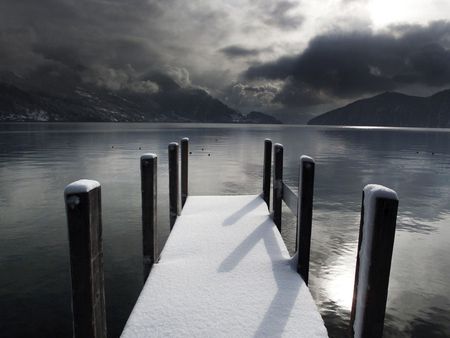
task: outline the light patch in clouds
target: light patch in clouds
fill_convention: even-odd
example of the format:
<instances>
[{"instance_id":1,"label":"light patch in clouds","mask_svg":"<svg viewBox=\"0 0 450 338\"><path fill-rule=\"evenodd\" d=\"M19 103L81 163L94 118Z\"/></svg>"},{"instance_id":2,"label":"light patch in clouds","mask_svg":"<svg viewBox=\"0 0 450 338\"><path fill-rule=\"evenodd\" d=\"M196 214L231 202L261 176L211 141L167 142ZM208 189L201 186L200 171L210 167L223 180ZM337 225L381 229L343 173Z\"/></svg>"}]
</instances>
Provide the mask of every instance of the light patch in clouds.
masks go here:
<instances>
[{"instance_id":1,"label":"light patch in clouds","mask_svg":"<svg viewBox=\"0 0 450 338\"><path fill-rule=\"evenodd\" d=\"M450 19L450 1L446 0L436 0L432 1L416 0L372 0L367 2L367 8L374 28L379 29L393 24L404 23L426 24L431 20L446 20Z\"/></svg>"},{"instance_id":2,"label":"light patch in clouds","mask_svg":"<svg viewBox=\"0 0 450 338\"><path fill-rule=\"evenodd\" d=\"M266 81L262 82L254 81L253 82L243 83L239 82L231 85L223 91L222 95L221 95L225 103L238 108L244 111L256 110L265 111L271 111L279 109L283 106L274 100L281 90L283 86L283 82L279 81Z\"/></svg>"}]
</instances>

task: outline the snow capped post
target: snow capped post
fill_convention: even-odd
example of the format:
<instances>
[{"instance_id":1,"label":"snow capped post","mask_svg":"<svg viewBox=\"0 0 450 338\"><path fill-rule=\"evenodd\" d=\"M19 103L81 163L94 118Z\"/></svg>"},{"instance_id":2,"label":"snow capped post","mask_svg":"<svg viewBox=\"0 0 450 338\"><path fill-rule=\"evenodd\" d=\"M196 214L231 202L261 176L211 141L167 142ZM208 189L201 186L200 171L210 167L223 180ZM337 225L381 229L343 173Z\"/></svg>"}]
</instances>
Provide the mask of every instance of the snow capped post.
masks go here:
<instances>
[{"instance_id":1,"label":"snow capped post","mask_svg":"<svg viewBox=\"0 0 450 338\"><path fill-rule=\"evenodd\" d=\"M179 213L179 179L178 156L178 150L179 146L177 142L173 142L168 145L169 175L169 193L170 215L170 229L172 229Z\"/></svg>"},{"instance_id":2,"label":"snow capped post","mask_svg":"<svg viewBox=\"0 0 450 338\"><path fill-rule=\"evenodd\" d=\"M189 138L182 138L181 141L181 208L183 208L187 198L188 194L188 165L189 143Z\"/></svg>"},{"instance_id":3,"label":"snow capped post","mask_svg":"<svg viewBox=\"0 0 450 338\"><path fill-rule=\"evenodd\" d=\"M270 194L271 172L271 168L272 146L272 141L269 139L265 139L264 144L264 155L263 178L263 198L267 205L269 210L270 210Z\"/></svg>"},{"instance_id":4,"label":"snow capped post","mask_svg":"<svg viewBox=\"0 0 450 338\"><path fill-rule=\"evenodd\" d=\"M315 163L313 159L307 156L301 156L300 160L299 177L299 184L298 188L299 196L297 204L297 242L298 254L297 271L302 277L306 285L308 285L309 271L310 251L313 203L314 177L315 167Z\"/></svg>"},{"instance_id":5,"label":"snow capped post","mask_svg":"<svg viewBox=\"0 0 450 338\"><path fill-rule=\"evenodd\" d=\"M351 327L352 337L382 337L388 289L391 262L395 233L398 204L398 199L395 191L379 185L366 185L363 191L359 237L353 300L351 315Z\"/></svg>"},{"instance_id":6,"label":"snow capped post","mask_svg":"<svg viewBox=\"0 0 450 338\"><path fill-rule=\"evenodd\" d=\"M68 185L64 191L68 228L70 252L72 296L73 330L73 337L93 337L98 338L107 336L106 321L104 287L101 208L101 188L98 182L90 180L79 180Z\"/></svg>"},{"instance_id":7,"label":"snow capped post","mask_svg":"<svg viewBox=\"0 0 450 338\"><path fill-rule=\"evenodd\" d=\"M273 220L279 231L281 232L281 224L282 208L283 188L282 184L283 172L283 145L278 143L274 144L274 162L273 185Z\"/></svg>"},{"instance_id":8,"label":"snow capped post","mask_svg":"<svg viewBox=\"0 0 450 338\"><path fill-rule=\"evenodd\" d=\"M144 276L144 281L146 280L151 269L157 257L157 154L143 154L140 159L141 181L142 220L143 244Z\"/></svg>"}]
</instances>

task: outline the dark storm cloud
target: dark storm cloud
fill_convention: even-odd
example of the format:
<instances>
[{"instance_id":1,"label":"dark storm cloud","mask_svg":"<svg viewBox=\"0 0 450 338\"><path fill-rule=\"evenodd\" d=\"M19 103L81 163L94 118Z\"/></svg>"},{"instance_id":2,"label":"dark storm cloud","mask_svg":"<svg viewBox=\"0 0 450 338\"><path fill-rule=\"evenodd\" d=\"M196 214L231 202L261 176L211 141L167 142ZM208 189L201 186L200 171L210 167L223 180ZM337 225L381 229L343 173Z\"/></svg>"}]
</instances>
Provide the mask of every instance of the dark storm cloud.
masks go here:
<instances>
[{"instance_id":1,"label":"dark storm cloud","mask_svg":"<svg viewBox=\"0 0 450 338\"><path fill-rule=\"evenodd\" d=\"M236 45L230 45L219 50L219 52L223 53L225 55L230 58L245 58L257 56L264 52L266 52L270 51L270 48L259 49L253 48L247 48L242 46Z\"/></svg>"},{"instance_id":2,"label":"dark storm cloud","mask_svg":"<svg viewBox=\"0 0 450 338\"><path fill-rule=\"evenodd\" d=\"M151 92L164 89L143 75L158 72L168 76L181 87L196 86L206 88L212 95L238 103L256 106L297 107L335 101L340 98L352 98L362 94L400 88L404 85L413 84L439 86L449 83L449 23L435 23L427 27L406 25L394 27L382 33L376 33L342 13L347 13L343 8L353 8L349 0L341 0L332 15L316 18L318 8L305 0L244 0L240 3L205 0L12 0L1 0L0 5L0 71L10 71L36 79L50 78L53 84L66 84L89 83L113 89L128 89ZM308 47L299 55L291 56L295 46L304 46L304 42L315 34L308 21L310 17L321 32L332 27L356 30L360 33L336 33L317 36L311 40ZM258 60L269 60L284 53L291 55L270 63L254 65ZM247 70L243 78L238 77L250 64L254 66ZM347 25L335 25L339 20L345 21Z\"/></svg>"},{"instance_id":3,"label":"dark storm cloud","mask_svg":"<svg viewBox=\"0 0 450 338\"><path fill-rule=\"evenodd\" d=\"M288 80L284 88L277 98L281 102L288 104L293 104L299 99L295 94L296 89L305 100L316 100L320 95L341 98L350 98L369 93L373 93L394 89L413 84L429 86L442 86L450 84L450 22L433 22L427 26L408 25L394 26L384 33L363 32L347 33L334 33L318 36L311 40L308 46L301 54L291 57L284 57L272 62L250 67L244 74L247 79Z\"/></svg>"},{"instance_id":4,"label":"dark storm cloud","mask_svg":"<svg viewBox=\"0 0 450 338\"><path fill-rule=\"evenodd\" d=\"M159 7L148 2L138 0L123 2L110 0L106 1L67 1L45 0L37 1L29 0L17 1L6 0L1 2L3 7L0 12L2 39L8 42L12 40L20 41L23 46L28 46L35 55L37 61L43 58L60 62L71 62L74 57L80 58L79 62L89 62L93 59L105 59L121 61L119 57L127 51L123 48L131 48L127 54L132 54L136 52L137 39L131 40L131 36L135 37L140 24L149 19L153 12L156 16ZM19 51L9 47L9 43L1 44L5 53L19 53ZM127 46L126 40L130 40Z\"/></svg>"},{"instance_id":5,"label":"dark storm cloud","mask_svg":"<svg viewBox=\"0 0 450 338\"><path fill-rule=\"evenodd\" d=\"M225 47L219 50L221 52L227 56L232 58L241 57L255 56L259 54L261 50L255 49L251 49L236 45L230 45L232 46Z\"/></svg>"},{"instance_id":6,"label":"dark storm cloud","mask_svg":"<svg viewBox=\"0 0 450 338\"><path fill-rule=\"evenodd\" d=\"M188 77L196 85L216 89L235 81L237 74L245 68L248 60L264 52L271 52L267 47L271 41L267 41L259 48L260 40L254 41L254 47L247 46L254 34L265 34L268 26L265 22L276 6L270 4L265 10L248 0L238 5L225 4L219 1L197 0L190 1L178 0L39 0L2 0L0 4L0 71L12 71L21 75L30 75L43 78L49 76L55 79L71 78L69 82L76 80L92 82L112 88L120 87L119 81L131 82L149 70L171 70L171 74L177 74L176 68L188 72ZM276 21L286 14L287 9L278 11ZM254 29L247 31L243 28L246 24L253 25ZM221 52L216 52L221 45L226 48Z\"/></svg>"},{"instance_id":7,"label":"dark storm cloud","mask_svg":"<svg viewBox=\"0 0 450 338\"><path fill-rule=\"evenodd\" d=\"M221 89L236 81L238 74L257 58L264 59L274 53L273 42L277 42L277 51L285 47L277 35L282 31L298 29L303 19L299 12L299 1L244 0L237 4L206 0L55 0L1 0L0 5L0 71L10 71L36 80L49 78L54 82L69 83L88 82L114 89L128 87L147 71L161 71L172 76L181 77L183 83L207 88L218 94ZM132 88L153 88L149 83L141 84Z\"/></svg>"},{"instance_id":8,"label":"dark storm cloud","mask_svg":"<svg viewBox=\"0 0 450 338\"><path fill-rule=\"evenodd\" d=\"M98 69L103 77L102 84L108 86L109 82L107 78L110 74L113 81L125 80L130 81L132 77L158 63L162 59L161 52L156 48L162 45L156 43L162 34L157 28L152 26L151 21L163 13L164 8L155 1L133 0L126 1L112 0L99 1L77 0L20 0L3 0L0 6L0 71L10 71L33 77L56 77L69 82L96 78ZM147 35L150 30L154 35Z\"/></svg>"}]
</instances>

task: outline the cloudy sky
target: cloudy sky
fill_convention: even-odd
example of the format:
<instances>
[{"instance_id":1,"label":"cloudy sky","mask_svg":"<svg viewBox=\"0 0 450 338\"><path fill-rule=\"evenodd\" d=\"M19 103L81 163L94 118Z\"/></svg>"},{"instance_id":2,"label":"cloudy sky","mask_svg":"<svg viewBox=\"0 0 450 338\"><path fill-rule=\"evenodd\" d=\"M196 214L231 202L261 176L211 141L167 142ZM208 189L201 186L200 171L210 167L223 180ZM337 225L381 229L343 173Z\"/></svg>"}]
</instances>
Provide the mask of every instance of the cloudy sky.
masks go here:
<instances>
[{"instance_id":1,"label":"cloudy sky","mask_svg":"<svg viewBox=\"0 0 450 338\"><path fill-rule=\"evenodd\" d=\"M393 90L414 94L427 95L441 89L450 87L450 0L281 0L189 0L0 0L0 70L14 72L23 76L46 77L57 77L64 81L83 81L112 89L131 88L136 90L154 92L160 88L144 77L150 71L164 72L183 86L201 87L231 106L245 112L255 109L275 114L294 114L302 119L358 98Z\"/></svg>"}]
</instances>

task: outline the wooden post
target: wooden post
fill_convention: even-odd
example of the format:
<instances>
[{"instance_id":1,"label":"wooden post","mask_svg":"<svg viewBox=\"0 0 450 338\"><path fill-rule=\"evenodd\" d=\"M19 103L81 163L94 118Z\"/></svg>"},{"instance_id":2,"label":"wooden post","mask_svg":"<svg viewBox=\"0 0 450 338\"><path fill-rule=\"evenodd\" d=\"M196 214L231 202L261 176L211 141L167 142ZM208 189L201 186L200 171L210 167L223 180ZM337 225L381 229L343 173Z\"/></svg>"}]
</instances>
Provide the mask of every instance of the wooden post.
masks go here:
<instances>
[{"instance_id":1,"label":"wooden post","mask_svg":"<svg viewBox=\"0 0 450 338\"><path fill-rule=\"evenodd\" d=\"M104 288L103 258L102 243L101 198L101 188L98 182L90 180L79 180L68 185L65 189L65 200L69 239L72 289L73 337L99 338L107 337Z\"/></svg>"},{"instance_id":2,"label":"wooden post","mask_svg":"<svg viewBox=\"0 0 450 338\"><path fill-rule=\"evenodd\" d=\"M263 198L267 205L269 210L270 210L270 193L271 175L272 145L272 141L269 139L265 139L264 144L264 156L263 179Z\"/></svg>"},{"instance_id":3,"label":"wooden post","mask_svg":"<svg viewBox=\"0 0 450 338\"><path fill-rule=\"evenodd\" d=\"M168 145L169 161L169 193L170 215L170 230L172 230L179 212L179 180L178 157L178 150L179 146L177 142L173 142Z\"/></svg>"},{"instance_id":4,"label":"wooden post","mask_svg":"<svg viewBox=\"0 0 450 338\"><path fill-rule=\"evenodd\" d=\"M141 189L142 211L142 222L143 244L144 279L144 283L147 278L153 265L157 258L157 154L145 154L141 156L140 164L141 176Z\"/></svg>"},{"instance_id":5,"label":"wooden post","mask_svg":"<svg viewBox=\"0 0 450 338\"><path fill-rule=\"evenodd\" d=\"M187 198L188 194L188 166L189 144L189 138L184 138L182 139L181 140L181 208L183 208Z\"/></svg>"},{"instance_id":6,"label":"wooden post","mask_svg":"<svg viewBox=\"0 0 450 338\"><path fill-rule=\"evenodd\" d=\"M283 189L282 185L283 171L283 145L276 143L274 146L274 162L273 185L273 219L275 224L281 233L281 227L282 205Z\"/></svg>"},{"instance_id":7,"label":"wooden post","mask_svg":"<svg viewBox=\"0 0 450 338\"><path fill-rule=\"evenodd\" d=\"M398 204L398 198L394 191L378 185L367 185L363 191L359 237L355 279L353 301L351 315L351 337L360 337L381 338L383 333L384 320L388 289L391 262L395 233Z\"/></svg>"},{"instance_id":8,"label":"wooden post","mask_svg":"<svg viewBox=\"0 0 450 338\"><path fill-rule=\"evenodd\" d=\"M309 272L310 253L311 233L312 224L313 202L314 178L315 167L315 163L313 159L307 156L301 156L300 161L298 190L299 196L297 206L297 242L298 254L297 271L301 276L306 284L308 286Z\"/></svg>"}]
</instances>

